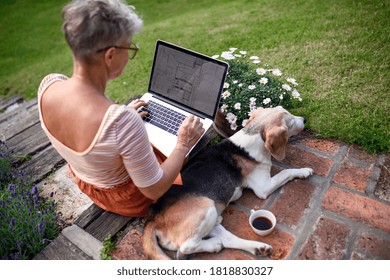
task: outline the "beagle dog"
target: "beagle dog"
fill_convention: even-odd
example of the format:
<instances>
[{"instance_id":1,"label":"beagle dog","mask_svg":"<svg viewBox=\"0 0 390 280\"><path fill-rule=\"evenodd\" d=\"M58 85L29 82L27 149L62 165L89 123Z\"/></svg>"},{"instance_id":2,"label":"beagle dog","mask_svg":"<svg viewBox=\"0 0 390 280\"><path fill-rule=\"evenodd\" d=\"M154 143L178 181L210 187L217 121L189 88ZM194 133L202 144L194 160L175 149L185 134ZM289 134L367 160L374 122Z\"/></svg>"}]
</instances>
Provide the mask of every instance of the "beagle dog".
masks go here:
<instances>
[{"instance_id":1,"label":"beagle dog","mask_svg":"<svg viewBox=\"0 0 390 280\"><path fill-rule=\"evenodd\" d=\"M278 160L282 160L285 156L287 142L289 137L297 134L303 130L305 121L303 117L294 116L281 107L264 109L260 108L253 112L246 126L229 138L205 150L190 160L181 172L183 182L183 186L174 186L153 205L144 229L143 246L145 253L152 259L171 259L163 249L176 252L176 259L182 259L193 253L206 252L218 252L224 248L240 249L255 255L268 255L273 251L271 246L261 242L242 239L234 235L222 226L222 213L229 203L241 197L243 188L251 188L259 198L266 199L270 194L289 181L295 178L305 178L313 174L312 168L286 169L271 177L272 156Z\"/></svg>"}]
</instances>

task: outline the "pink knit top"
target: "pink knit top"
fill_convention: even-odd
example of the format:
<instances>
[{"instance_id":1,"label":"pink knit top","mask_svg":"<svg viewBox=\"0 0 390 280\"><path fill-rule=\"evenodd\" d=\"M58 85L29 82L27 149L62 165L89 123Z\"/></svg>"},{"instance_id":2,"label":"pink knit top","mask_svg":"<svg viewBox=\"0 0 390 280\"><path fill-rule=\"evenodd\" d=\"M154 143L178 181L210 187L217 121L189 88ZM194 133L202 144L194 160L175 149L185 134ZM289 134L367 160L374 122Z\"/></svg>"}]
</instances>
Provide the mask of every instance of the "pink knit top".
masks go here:
<instances>
[{"instance_id":1,"label":"pink knit top","mask_svg":"<svg viewBox=\"0 0 390 280\"><path fill-rule=\"evenodd\" d=\"M42 128L50 140L53 146L64 159L68 162L76 176L85 182L92 184L100 188L111 188L127 181L131 178L137 187L145 187L150 186L157 182L161 179L163 172L157 160L150 143L142 120L138 113L129 106L113 104L109 107L93 140L89 147L84 152L77 152L66 146L56 139L46 127L42 117L41 106L41 99L47 88L54 83L58 82L62 82L68 79L66 76L59 74L50 74L43 79L38 90L38 94L39 114Z\"/></svg>"}]
</instances>

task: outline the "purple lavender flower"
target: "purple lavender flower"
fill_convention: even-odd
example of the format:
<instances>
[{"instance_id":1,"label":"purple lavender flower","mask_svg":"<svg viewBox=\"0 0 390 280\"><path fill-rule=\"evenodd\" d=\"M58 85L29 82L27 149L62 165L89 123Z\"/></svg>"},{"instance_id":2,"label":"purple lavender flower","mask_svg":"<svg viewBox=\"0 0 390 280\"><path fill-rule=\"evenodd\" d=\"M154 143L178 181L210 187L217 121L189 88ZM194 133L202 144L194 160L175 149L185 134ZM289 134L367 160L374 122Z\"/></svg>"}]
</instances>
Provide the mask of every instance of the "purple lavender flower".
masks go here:
<instances>
[{"instance_id":1,"label":"purple lavender flower","mask_svg":"<svg viewBox=\"0 0 390 280\"><path fill-rule=\"evenodd\" d=\"M9 184L8 189L8 191L12 192L13 191L16 189L16 185L12 184Z\"/></svg>"},{"instance_id":2,"label":"purple lavender flower","mask_svg":"<svg viewBox=\"0 0 390 280\"><path fill-rule=\"evenodd\" d=\"M38 188L35 184L32 188L32 192L31 190L33 196L37 195L38 193Z\"/></svg>"},{"instance_id":3,"label":"purple lavender flower","mask_svg":"<svg viewBox=\"0 0 390 280\"><path fill-rule=\"evenodd\" d=\"M45 223L42 221L38 223L38 233L42 235L43 235L45 226Z\"/></svg>"},{"instance_id":4,"label":"purple lavender flower","mask_svg":"<svg viewBox=\"0 0 390 280\"><path fill-rule=\"evenodd\" d=\"M10 255L10 259L13 260L19 260L20 258L20 254L18 253L11 253Z\"/></svg>"}]
</instances>

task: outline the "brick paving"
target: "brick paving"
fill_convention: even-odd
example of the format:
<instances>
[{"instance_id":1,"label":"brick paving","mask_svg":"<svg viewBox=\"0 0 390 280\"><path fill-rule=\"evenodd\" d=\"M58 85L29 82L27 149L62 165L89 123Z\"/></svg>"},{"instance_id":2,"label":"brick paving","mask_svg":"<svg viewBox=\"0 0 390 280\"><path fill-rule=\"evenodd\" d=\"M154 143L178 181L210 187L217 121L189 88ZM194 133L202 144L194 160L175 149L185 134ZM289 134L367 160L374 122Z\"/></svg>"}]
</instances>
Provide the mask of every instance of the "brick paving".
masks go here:
<instances>
[{"instance_id":1,"label":"brick paving","mask_svg":"<svg viewBox=\"0 0 390 280\"><path fill-rule=\"evenodd\" d=\"M371 155L352 145L348 145L339 141L318 139L307 133L290 141L286 159L282 162L274 162L273 174L285 168L298 167L312 167L315 175L307 179L298 179L290 182L265 200L258 199L251 191L245 190L243 196L225 210L223 224L227 229L242 238L262 241L272 245L274 250L269 259L320 259L324 260L351 259L355 260L390 259L390 201L375 196L375 187L381 174L381 167L389 155ZM138 220L136 225L131 224L117 243L117 249L112 252L113 259L147 259L142 250L141 241L143 221ZM248 221L250 209L268 209L274 213L277 219L277 226L270 235L263 237L256 235L250 228ZM205 253L194 255L190 259L214 260L235 259L260 259L240 250L225 249L216 254Z\"/></svg>"}]
</instances>

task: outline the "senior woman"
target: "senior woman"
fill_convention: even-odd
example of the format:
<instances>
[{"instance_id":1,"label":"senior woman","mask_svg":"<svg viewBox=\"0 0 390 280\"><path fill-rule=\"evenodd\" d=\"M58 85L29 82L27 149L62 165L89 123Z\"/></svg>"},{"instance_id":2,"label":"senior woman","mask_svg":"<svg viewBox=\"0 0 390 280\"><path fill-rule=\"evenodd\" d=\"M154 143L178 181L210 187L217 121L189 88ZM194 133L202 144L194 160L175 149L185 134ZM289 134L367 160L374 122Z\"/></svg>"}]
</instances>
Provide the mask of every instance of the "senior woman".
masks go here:
<instances>
[{"instance_id":1,"label":"senior woman","mask_svg":"<svg viewBox=\"0 0 390 280\"><path fill-rule=\"evenodd\" d=\"M63 8L63 32L73 55L73 75L69 78L60 74L50 74L43 79L38 91L39 108L42 127L54 147L67 162L80 189L91 198L94 203L106 210L126 216L146 216L151 204L167 191L174 182L180 179L180 170L190 149L197 141L204 131L198 119L192 116L188 117L179 129L177 146L168 159L151 146L140 114L135 110L147 104L139 100L134 101L127 106L116 104L105 95L107 82L120 76L129 59L133 59L139 49L132 41L133 35L141 29L142 21L136 14L133 7L120 0L75 0Z\"/></svg>"}]
</instances>

